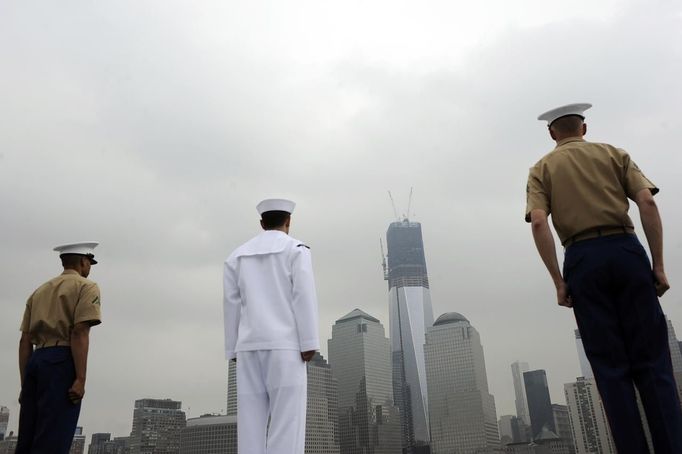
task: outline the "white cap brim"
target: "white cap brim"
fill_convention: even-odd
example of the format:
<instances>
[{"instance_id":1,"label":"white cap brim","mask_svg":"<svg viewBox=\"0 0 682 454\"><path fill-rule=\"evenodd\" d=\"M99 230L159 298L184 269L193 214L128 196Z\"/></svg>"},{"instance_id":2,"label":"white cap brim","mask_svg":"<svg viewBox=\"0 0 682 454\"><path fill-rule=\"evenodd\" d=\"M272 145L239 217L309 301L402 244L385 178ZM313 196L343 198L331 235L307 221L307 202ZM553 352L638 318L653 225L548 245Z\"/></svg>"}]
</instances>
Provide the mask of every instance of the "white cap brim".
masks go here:
<instances>
[{"instance_id":1,"label":"white cap brim","mask_svg":"<svg viewBox=\"0 0 682 454\"><path fill-rule=\"evenodd\" d=\"M90 241L92 242L85 242L73 243L56 246L53 250L59 253L59 255L72 254L82 255L91 257L91 259L94 259L94 250L99 244L99 242Z\"/></svg>"},{"instance_id":2,"label":"white cap brim","mask_svg":"<svg viewBox=\"0 0 682 454\"><path fill-rule=\"evenodd\" d=\"M543 113L538 116L538 120L545 121L550 125L556 120L563 117L571 115L576 115L582 117L584 120L584 112L593 106L589 103L574 103L555 108Z\"/></svg>"},{"instance_id":3,"label":"white cap brim","mask_svg":"<svg viewBox=\"0 0 682 454\"><path fill-rule=\"evenodd\" d=\"M257 210L260 216L265 212L272 211L283 211L292 214L294 210L295 206L295 202L285 199L266 199L257 204Z\"/></svg>"}]
</instances>

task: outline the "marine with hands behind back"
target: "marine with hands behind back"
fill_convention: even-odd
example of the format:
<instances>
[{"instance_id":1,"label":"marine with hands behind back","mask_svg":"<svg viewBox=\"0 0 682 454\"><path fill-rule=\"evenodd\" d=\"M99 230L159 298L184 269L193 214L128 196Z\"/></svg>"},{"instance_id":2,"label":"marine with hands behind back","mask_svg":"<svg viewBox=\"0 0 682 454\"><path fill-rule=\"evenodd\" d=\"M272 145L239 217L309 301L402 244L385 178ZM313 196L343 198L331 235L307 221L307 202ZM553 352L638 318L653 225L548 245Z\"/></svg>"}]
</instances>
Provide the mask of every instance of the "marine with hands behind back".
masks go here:
<instances>
[{"instance_id":1,"label":"marine with hands behind back","mask_svg":"<svg viewBox=\"0 0 682 454\"><path fill-rule=\"evenodd\" d=\"M608 144L587 142L583 138L587 130L584 114L591 104L570 104L545 112L537 119L547 121L550 136L557 146L537 162L529 171L525 220L531 224L536 247L555 285L558 305L573 308L584 347L592 368L617 450L621 454L647 454L648 449L635 395L635 385L639 392L657 454L682 454L682 413L674 379L668 341L666 320L658 300L670 287L664 268L662 224L654 196L659 189L645 177L626 152ZM629 199L636 202L652 256L652 264L634 232L634 224L628 215ZM554 240L547 220L549 215L565 251L563 273L559 269Z\"/></svg>"},{"instance_id":2,"label":"marine with hands behind back","mask_svg":"<svg viewBox=\"0 0 682 454\"><path fill-rule=\"evenodd\" d=\"M63 273L40 286L28 299L21 326L22 333L19 346L19 369L21 382L19 430L16 454L36 453L67 454L70 449L85 392L86 375L90 328L101 323L100 303L100 290L96 283L88 279L91 266L97 263L92 253L98 242L81 242L56 247L64 269Z\"/></svg>"},{"instance_id":3,"label":"marine with hands behind back","mask_svg":"<svg viewBox=\"0 0 682 454\"><path fill-rule=\"evenodd\" d=\"M224 264L224 311L226 359L237 361L238 453L243 454L303 454L305 443L307 377L306 364L319 348L318 311L310 250L305 244L289 236L291 217L295 206L294 202L283 199L265 199L257 205L263 232L239 247L229 257Z\"/></svg>"}]
</instances>

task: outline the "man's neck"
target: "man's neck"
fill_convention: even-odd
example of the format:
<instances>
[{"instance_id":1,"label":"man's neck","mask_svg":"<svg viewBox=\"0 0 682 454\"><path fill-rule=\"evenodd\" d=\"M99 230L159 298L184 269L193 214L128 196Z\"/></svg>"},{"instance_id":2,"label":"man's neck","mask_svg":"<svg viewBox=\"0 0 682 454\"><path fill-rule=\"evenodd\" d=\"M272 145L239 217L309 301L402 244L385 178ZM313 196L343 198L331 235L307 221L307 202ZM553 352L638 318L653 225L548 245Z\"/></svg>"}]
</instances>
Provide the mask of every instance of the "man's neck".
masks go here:
<instances>
[{"instance_id":1,"label":"man's neck","mask_svg":"<svg viewBox=\"0 0 682 454\"><path fill-rule=\"evenodd\" d=\"M284 226L280 227L264 230L267 231L278 231L283 233L288 234L288 229Z\"/></svg>"}]
</instances>

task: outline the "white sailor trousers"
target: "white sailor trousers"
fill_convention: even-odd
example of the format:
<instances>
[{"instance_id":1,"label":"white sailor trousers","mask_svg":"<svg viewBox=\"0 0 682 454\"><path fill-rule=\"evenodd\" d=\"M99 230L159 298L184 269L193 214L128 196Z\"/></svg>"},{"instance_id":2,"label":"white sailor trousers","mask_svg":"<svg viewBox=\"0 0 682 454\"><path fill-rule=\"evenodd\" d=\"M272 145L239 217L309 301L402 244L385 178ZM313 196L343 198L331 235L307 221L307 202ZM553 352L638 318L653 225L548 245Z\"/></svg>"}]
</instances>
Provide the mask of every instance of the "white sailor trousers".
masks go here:
<instances>
[{"instance_id":1,"label":"white sailor trousers","mask_svg":"<svg viewBox=\"0 0 682 454\"><path fill-rule=\"evenodd\" d=\"M299 351L289 350L257 350L251 351L237 352L237 392L238 414L238 454L304 454L307 392L307 369Z\"/></svg>"}]
</instances>

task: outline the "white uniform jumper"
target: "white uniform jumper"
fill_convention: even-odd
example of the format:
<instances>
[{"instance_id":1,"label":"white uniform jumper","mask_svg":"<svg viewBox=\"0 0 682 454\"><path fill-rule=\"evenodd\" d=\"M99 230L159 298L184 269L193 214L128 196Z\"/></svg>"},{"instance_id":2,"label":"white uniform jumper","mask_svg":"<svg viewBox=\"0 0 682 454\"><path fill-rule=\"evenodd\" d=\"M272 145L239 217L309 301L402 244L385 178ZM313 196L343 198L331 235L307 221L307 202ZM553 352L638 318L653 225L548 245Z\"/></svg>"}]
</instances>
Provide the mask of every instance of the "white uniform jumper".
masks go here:
<instances>
[{"instance_id":1,"label":"white uniform jumper","mask_svg":"<svg viewBox=\"0 0 682 454\"><path fill-rule=\"evenodd\" d=\"M319 349L317 304L310 252L307 246L279 230L267 230L235 250L225 262L224 273L224 289L225 347L227 360L237 358L238 428L239 454L304 454L305 441L307 368L301 357L301 352ZM269 416L270 425L266 435Z\"/></svg>"}]
</instances>

